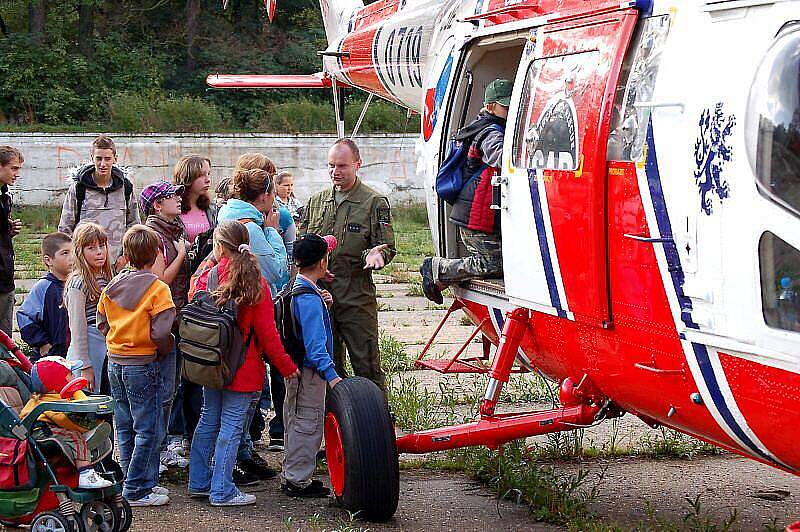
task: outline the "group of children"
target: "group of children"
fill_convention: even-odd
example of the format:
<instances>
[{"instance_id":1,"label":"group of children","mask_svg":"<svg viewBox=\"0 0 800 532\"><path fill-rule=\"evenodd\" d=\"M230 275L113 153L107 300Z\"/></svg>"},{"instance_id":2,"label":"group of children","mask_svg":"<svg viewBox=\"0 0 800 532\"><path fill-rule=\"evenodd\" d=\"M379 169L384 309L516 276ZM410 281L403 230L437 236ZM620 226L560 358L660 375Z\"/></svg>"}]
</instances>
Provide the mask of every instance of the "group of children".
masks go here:
<instances>
[{"instance_id":1,"label":"group of children","mask_svg":"<svg viewBox=\"0 0 800 532\"><path fill-rule=\"evenodd\" d=\"M123 494L132 506L157 506L169 503L169 490L158 485L159 472L167 465L190 466L189 493L208 498L214 506L253 504L255 497L238 489L250 479L233 476L242 459L261 467L260 479L277 476L253 450L249 430L268 381L265 358L270 362L272 376L287 378L285 393L282 378L271 390L286 454L281 475L281 490L292 496L327 496L328 488L311 479L321 441L326 383L332 387L340 380L334 368L328 294L315 284L327 272L327 257L336 239L309 234L295 240L294 219L302 214L302 207L292 195L291 175L278 174L270 159L260 154L245 154L225 186L217 188L217 204L209 198L211 161L199 156L182 157L175 166L173 182L159 181L146 186L137 197L127 176L117 168L114 141L103 135L92 143L92 164L80 168L67 194L58 232L47 235L42 242L42 256L49 273L36 283L16 315L22 337L38 356L62 356L86 378L90 391L109 394L115 399L114 427L125 480ZM176 317L194 290L206 290L212 270L219 284L211 291L218 305L234 300L238 306L237 323L245 337L252 331L254 340L247 345L246 359L230 384L221 390L200 388L180 378L180 353L176 346ZM294 362L285 351L274 323L272 295L288 283L306 289L292 301L306 354ZM179 425L186 443L169 444L170 425ZM297 277L290 281L290 257L296 266Z\"/></svg>"}]
</instances>

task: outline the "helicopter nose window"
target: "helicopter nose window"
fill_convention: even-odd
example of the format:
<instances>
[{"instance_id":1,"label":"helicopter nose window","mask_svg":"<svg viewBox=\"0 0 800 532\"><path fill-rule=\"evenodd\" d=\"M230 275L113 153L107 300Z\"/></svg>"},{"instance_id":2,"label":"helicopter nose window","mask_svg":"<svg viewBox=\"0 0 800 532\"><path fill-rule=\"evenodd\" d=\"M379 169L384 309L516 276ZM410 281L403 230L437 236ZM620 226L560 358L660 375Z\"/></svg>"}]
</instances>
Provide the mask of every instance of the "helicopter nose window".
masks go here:
<instances>
[{"instance_id":1,"label":"helicopter nose window","mask_svg":"<svg viewBox=\"0 0 800 532\"><path fill-rule=\"evenodd\" d=\"M766 232L762 235L759 246L763 315L768 326L791 331L800 331L800 252L771 232Z\"/></svg>"},{"instance_id":2,"label":"helicopter nose window","mask_svg":"<svg viewBox=\"0 0 800 532\"><path fill-rule=\"evenodd\" d=\"M745 126L748 157L756 177L759 192L800 217L800 23L793 23L784 27L768 50L757 71L749 95Z\"/></svg>"}]
</instances>

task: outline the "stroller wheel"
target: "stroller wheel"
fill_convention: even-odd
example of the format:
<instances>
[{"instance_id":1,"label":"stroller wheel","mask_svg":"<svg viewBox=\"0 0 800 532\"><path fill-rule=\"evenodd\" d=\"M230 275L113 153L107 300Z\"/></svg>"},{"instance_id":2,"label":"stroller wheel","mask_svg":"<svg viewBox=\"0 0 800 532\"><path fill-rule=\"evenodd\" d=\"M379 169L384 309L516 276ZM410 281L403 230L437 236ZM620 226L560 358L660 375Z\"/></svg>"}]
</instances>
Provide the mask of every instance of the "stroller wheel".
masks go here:
<instances>
[{"instance_id":1,"label":"stroller wheel","mask_svg":"<svg viewBox=\"0 0 800 532\"><path fill-rule=\"evenodd\" d=\"M57 511L48 511L40 514L35 517L31 524L31 532L83 532L82 521L68 518Z\"/></svg>"},{"instance_id":2,"label":"stroller wheel","mask_svg":"<svg viewBox=\"0 0 800 532\"><path fill-rule=\"evenodd\" d=\"M127 532L131 526L133 517L132 510L127 500L121 497L120 496L119 501L113 502L114 508L118 517L118 527L114 532Z\"/></svg>"},{"instance_id":3,"label":"stroller wheel","mask_svg":"<svg viewBox=\"0 0 800 532\"><path fill-rule=\"evenodd\" d=\"M117 532L120 519L115 508L110 504L101 500L96 500L84 504L81 509L80 516L85 532Z\"/></svg>"}]
</instances>

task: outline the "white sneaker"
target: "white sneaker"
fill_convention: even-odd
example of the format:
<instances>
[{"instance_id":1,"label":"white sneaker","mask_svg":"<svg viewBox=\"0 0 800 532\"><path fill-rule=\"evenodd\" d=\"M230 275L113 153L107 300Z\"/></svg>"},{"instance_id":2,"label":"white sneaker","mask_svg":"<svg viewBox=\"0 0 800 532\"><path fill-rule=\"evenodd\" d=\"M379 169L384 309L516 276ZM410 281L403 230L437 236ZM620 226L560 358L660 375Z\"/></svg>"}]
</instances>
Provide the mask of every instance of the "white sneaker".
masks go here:
<instances>
[{"instance_id":1,"label":"white sneaker","mask_svg":"<svg viewBox=\"0 0 800 532\"><path fill-rule=\"evenodd\" d=\"M146 496L136 500L128 500L130 507L156 506L160 506L168 504L170 500L167 495L159 494L154 493L156 492L152 492Z\"/></svg>"},{"instance_id":2,"label":"white sneaker","mask_svg":"<svg viewBox=\"0 0 800 532\"><path fill-rule=\"evenodd\" d=\"M175 452L168 450L160 452L160 463L168 467L172 467L173 466L181 468L186 468L189 464L189 460L176 454Z\"/></svg>"},{"instance_id":3,"label":"white sneaker","mask_svg":"<svg viewBox=\"0 0 800 532\"><path fill-rule=\"evenodd\" d=\"M185 456L185 450L182 444L182 440L174 440L168 444L167 448L167 452L171 452L181 457Z\"/></svg>"},{"instance_id":4,"label":"white sneaker","mask_svg":"<svg viewBox=\"0 0 800 532\"><path fill-rule=\"evenodd\" d=\"M242 506L255 504L256 500L256 496L251 494L243 493L239 493L239 494L224 502L218 503L211 501L211 506Z\"/></svg>"},{"instance_id":5,"label":"white sneaker","mask_svg":"<svg viewBox=\"0 0 800 532\"><path fill-rule=\"evenodd\" d=\"M152 488L152 493L154 493L158 495L169 495L170 492L168 488L160 486L154 486L156 487Z\"/></svg>"},{"instance_id":6,"label":"white sneaker","mask_svg":"<svg viewBox=\"0 0 800 532\"><path fill-rule=\"evenodd\" d=\"M100 489L112 486L112 482L100 476L93 468L89 468L80 472L79 479L78 488L89 489Z\"/></svg>"}]
</instances>

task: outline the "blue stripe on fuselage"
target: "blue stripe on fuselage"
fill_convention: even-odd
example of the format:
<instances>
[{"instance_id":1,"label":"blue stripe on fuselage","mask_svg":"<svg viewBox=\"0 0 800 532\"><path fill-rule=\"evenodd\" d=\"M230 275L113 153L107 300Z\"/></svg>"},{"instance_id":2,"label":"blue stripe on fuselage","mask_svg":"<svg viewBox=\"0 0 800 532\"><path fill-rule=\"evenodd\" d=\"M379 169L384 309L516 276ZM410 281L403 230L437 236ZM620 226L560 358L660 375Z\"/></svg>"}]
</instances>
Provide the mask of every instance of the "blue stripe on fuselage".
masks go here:
<instances>
[{"instance_id":1,"label":"blue stripe on fuselage","mask_svg":"<svg viewBox=\"0 0 800 532\"><path fill-rule=\"evenodd\" d=\"M528 173L532 205L540 250L549 294L552 306L556 309L559 317L568 317L562 307L556 281L548 242L541 201L538 189L538 183L535 170L531 169Z\"/></svg>"}]
</instances>

